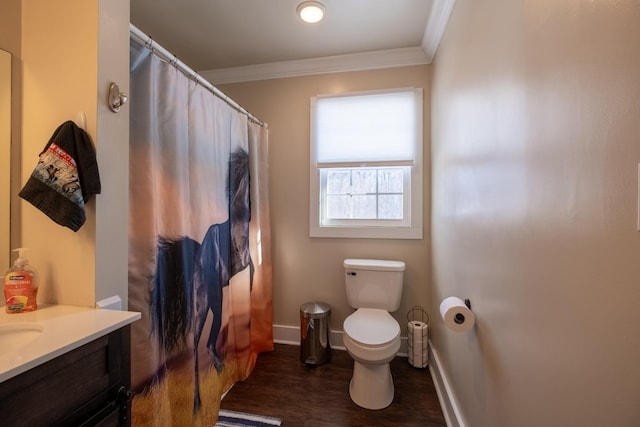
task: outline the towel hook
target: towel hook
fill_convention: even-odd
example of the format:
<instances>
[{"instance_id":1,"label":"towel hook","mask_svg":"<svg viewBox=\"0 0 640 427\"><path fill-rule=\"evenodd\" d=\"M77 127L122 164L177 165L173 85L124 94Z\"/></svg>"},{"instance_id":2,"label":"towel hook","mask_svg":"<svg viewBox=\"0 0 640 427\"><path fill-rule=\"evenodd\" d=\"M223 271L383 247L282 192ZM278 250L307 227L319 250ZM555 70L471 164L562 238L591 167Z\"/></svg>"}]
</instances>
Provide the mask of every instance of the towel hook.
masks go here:
<instances>
[{"instance_id":1,"label":"towel hook","mask_svg":"<svg viewBox=\"0 0 640 427\"><path fill-rule=\"evenodd\" d=\"M127 94L123 92L120 92L118 85L112 81L109 88L108 101L109 108L115 113L119 112L121 106L125 104L128 100Z\"/></svg>"},{"instance_id":2,"label":"towel hook","mask_svg":"<svg viewBox=\"0 0 640 427\"><path fill-rule=\"evenodd\" d=\"M77 114L77 123L78 127L79 127L86 132L87 131L86 124L86 115L84 111L79 111Z\"/></svg>"}]
</instances>

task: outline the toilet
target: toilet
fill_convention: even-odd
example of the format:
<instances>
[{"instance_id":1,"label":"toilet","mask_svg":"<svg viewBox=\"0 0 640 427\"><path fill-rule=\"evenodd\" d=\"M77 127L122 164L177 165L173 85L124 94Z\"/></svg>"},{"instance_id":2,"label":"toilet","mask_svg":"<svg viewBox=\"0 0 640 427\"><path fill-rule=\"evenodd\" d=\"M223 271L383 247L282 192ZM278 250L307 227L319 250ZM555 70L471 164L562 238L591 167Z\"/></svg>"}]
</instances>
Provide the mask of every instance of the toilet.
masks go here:
<instances>
[{"instance_id":1,"label":"toilet","mask_svg":"<svg viewBox=\"0 0 640 427\"><path fill-rule=\"evenodd\" d=\"M405 263L400 261L361 259L346 259L344 262L346 291L348 304L357 310L343 321L343 343L348 353L354 361L354 369L349 388L350 398L361 407L374 410L382 409L390 405L394 397L394 387L389 364L400 349L400 325L389 313L398 310L401 300Z\"/></svg>"}]
</instances>

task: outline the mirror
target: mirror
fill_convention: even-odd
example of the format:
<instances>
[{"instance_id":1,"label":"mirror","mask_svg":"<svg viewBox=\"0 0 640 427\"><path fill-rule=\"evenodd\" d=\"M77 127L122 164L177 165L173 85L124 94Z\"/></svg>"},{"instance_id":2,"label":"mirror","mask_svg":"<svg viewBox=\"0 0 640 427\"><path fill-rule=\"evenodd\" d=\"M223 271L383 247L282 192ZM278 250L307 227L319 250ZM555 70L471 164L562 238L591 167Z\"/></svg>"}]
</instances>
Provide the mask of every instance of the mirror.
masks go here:
<instances>
[{"instance_id":1,"label":"mirror","mask_svg":"<svg viewBox=\"0 0 640 427\"><path fill-rule=\"evenodd\" d=\"M0 269L4 272L10 265L10 176L11 142L11 71L12 59L10 53L0 49L0 159L5 160L0 167Z\"/></svg>"}]
</instances>

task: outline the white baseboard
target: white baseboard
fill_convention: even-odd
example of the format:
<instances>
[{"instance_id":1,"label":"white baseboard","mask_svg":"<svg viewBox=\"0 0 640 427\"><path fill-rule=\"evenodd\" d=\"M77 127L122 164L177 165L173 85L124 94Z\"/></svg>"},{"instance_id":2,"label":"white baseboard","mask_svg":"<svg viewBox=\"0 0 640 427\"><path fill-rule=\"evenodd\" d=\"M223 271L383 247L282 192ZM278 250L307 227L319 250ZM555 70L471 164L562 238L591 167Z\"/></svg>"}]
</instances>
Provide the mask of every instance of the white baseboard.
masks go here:
<instances>
[{"instance_id":1,"label":"white baseboard","mask_svg":"<svg viewBox=\"0 0 640 427\"><path fill-rule=\"evenodd\" d=\"M445 373L442 369L439 357L437 352L429 341L429 368L436 391L439 399L446 423L448 427L466 427L455 396L452 391Z\"/></svg>"},{"instance_id":2,"label":"white baseboard","mask_svg":"<svg viewBox=\"0 0 640 427\"><path fill-rule=\"evenodd\" d=\"M300 345L300 328L296 326L278 325L273 325L273 335L275 343L293 345ZM343 331L339 331L331 330L329 339L332 348L341 350L345 350L342 339ZM407 337L401 337L401 346L397 356L407 357Z\"/></svg>"},{"instance_id":3,"label":"white baseboard","mask_svg":"<svg viewBox=\"0 0 640 427\"><path fill-rule=\"evenodd\" d=\"M281 325L273 325L273 340L275 343L293 345L300 345L300 328L291 326Z\"/></svg>"}]
</instances>

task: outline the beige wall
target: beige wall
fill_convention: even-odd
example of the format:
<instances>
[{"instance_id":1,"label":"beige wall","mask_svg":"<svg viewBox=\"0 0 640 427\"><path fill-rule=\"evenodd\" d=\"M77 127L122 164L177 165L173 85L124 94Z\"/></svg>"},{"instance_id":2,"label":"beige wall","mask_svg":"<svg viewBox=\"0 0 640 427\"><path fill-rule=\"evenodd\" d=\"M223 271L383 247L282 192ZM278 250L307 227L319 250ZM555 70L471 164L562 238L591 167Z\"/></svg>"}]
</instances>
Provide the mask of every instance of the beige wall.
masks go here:
<instances>
[{"instance_id":1,"label":"beige wall","mask_svg":"<svg viewBox=\"0 0 640 427\"><path fill-rule=\"evenodd\" d=\"M3 0L2 5L2 14L0 14L0 48L9 51L15 55L20 54L21 26L21 0Z\"/></svg>"},{"instance_id":2,"label":"beige wall","mask_svg":"<svg viewBox=\"0 0 640 427\"><path fill-rule=\"evenodd\" d=\"M352 311L346 303L342 262L346 258L375 258L404 260L407 265L402 305L395 315L402 325L402 335L406 337L406 313L414 305L429 306L430 267L429 202L430 197L429 172L426 166L424 192L425 231L423 240L346 239L309 238L309 113L310 97L320 94L414 86L424 88L424 164L429 165L430 108L429 65L371 71L340 73L223 85L217 87L252 113L269 124L270 192L274 282L274 324L299 327L299 306L307 301L320 300L332 305L332 329L341 331L343 319Z\"/></svg>"},{"instance_id":3,"label":"beige wall","mask_svg":"<svg viewBox=\"0 0 640 427\"><path fill-rule=\"evenodd\" d=\"M97 107L97 118L95 139L97 143L97 157L101 175L102 191L96 198L95 211L96 215L95 292L95 302L113 295L120 295L125 309L128 305L128 233L129 213L128 209L129 179L129 105L125 104L118 113L114 113L109 109L107 101L109 88L112 81L118 84L121 91L129 94L129 14L130 0L99 0L99 14L97 23L98 43L98 72L95 91Z\"/></svg>"},{"instance_id":4,"label":"beige wall","mask_svg":"<svg viewBox=\"0 0 640 427\"><path fill-rule=\"evenodd\" d=\"M30 248L28 257L41 276L38 302L93 306L98 299L119 294L127 307L128 147L128 110L126 106L117 116L106 107L108 85L115 80L125 92L128 87L128 40L129 0L60 0L53 2L46 0L22 0L22 66L20 71L23 82L20 152L19 158L21 174L12 184L18 191L26 181L37 163L39 154L58 125L67 120L78 121L80 111L86 115L86 128L96 147L103 194L92 197L86 205L87 221L77 233L59 225L28 203L16 197L11 201L19 205L19 217L11 225L19 230L21 246Z\"/></svg>"},{"instance_id":5,"label":"beige wall","mask_svg":"<svg viewBox=\"0 0 640 427\"><path fill-rule=\"evenodd\" d=\"M77 113L83 110L87 118L87 131L95 136L96 111L97 39L96 23L97 13L97 1L64 0L55 3L44 0L23 1L23 104L22 174L20 187L26 182L38 161L39 154L58 125L67 120L76 120ZM76 234L58 225L37 209L19 198L21 204L22 234L21 245L30 249L27 255L32 264L41 275L41 285L38 299L42 302L63 302L80 305L89 305L95 301L93 283L95 261L95 199L87 203L87 221ZM74 10L76 25L55 25L55 31L42 31L60 18L64 22L64 11ZM71 286L72 281L79 285Z\"/></svg>"},{"instance_id":6,"label":"beige wall","mask_svg":"<svg viewBox=\"0 0 640 427\"><path fill-rule=\"evenodd\" d=\"M640 3L633 1L532 0L528 1L458 0L434 64L432 94L433 228L433 313L444 296L470 297L477 321L474 332L458 335L443 329L440 318L434 324L432 342L467 426L640 426L640 309L640 233L636 230L640 147Z\"/></svg>"},{"instance_id":7,"label":"beige wall","mask_svg":"<svg viewBox=\"0 0 640 427\"><path fill-rule=\"evenodd\" d=\"M21 0L3 0L0 18L0 48L12 53L12 85L11 94L12 98L11 117L11 133L12 143L10 159L11 171L11 182L20 181L20 160L19 143L21 139L22 89L21 60L22 53L21 46ZM10 218L19 225L19 204L12 201L17 199L17 191L15 186L10 188ZM3 272L11 265L9 257L1 256L0 261L0 268ZM19 232L19 226L10 228L12 242L18 242L20 237ZM2 242L4 246L10 242Z\"/></svg>"}]
</instances>

